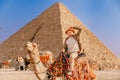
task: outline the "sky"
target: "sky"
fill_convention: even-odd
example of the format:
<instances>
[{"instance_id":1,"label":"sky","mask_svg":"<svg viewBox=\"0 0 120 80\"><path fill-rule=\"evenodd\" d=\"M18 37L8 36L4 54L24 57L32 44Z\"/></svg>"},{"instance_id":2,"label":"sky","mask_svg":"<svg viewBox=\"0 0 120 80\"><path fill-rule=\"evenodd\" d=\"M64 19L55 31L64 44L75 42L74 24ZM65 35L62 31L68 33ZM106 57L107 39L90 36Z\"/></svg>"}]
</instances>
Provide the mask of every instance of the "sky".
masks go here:
<instances>
[{"instance_id":1,"label":"sky","mask_svg":"<svg viewBox=\"0 0 120 80\"><path fill-rule=\"evenodd\" d=\"M120 0L0 0L0 43L1 43L8 38L26 24L35 18L39 15L46 9L52 5L56 2L60 2L66 6L84 25L100 39L100 41L106 45L112 52L120 58L120 42L119 44L120 38Z\"/></svg>"}]
</instances>

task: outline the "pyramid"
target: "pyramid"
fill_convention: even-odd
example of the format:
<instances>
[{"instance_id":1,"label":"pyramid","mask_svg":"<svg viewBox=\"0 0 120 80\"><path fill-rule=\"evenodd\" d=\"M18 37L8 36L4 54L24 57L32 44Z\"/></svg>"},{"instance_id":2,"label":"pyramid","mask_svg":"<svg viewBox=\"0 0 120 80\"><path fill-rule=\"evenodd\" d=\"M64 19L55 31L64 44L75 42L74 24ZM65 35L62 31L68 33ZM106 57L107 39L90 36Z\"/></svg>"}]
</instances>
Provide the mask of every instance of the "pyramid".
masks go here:
<instances>
[{"instance_id":1,"label":"pyramid","mask_svg":"<svg viewBox=\"0 0 120 80\"><path fill-rule=\"evenodd\" d=\"M82 24L64 5L60 3L56 3L50 7L46 10L40 15L36 18L31 21L23 27L17 32L11 36L0 45L0 59L4 59L3 60L11 58L13 59L14 58L17 56L23 56L25 57L27 52L26 51L24 48L25 45L28 41L37 43L40 51L50 51L55 55L57 56L60 52L63 47L63 44L66 37L65 33L64 33L66 29L67 29L71 26L76 26L82 29L82 31L80 37L81 41L80 41L83 47L84 48L88 58L89 59L96 62L98 70L99 69L103 69L101 70L110 69L119 69L120 67L120 60L107 48L106 47L91 31L87 29L87 27Z\"/></svg>"}]
</instances>

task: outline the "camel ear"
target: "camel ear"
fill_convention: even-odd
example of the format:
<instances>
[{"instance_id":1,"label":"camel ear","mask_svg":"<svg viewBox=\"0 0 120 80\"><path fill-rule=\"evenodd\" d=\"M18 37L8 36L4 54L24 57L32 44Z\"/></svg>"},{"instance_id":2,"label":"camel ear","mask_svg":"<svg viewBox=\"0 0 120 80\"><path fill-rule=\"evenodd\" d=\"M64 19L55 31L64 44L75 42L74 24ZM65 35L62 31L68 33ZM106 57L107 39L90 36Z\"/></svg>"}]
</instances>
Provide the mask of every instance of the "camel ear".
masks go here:
<instances>
[{"instance_id":1,"label":"camel ear","mask_svg":"<svg viewBox=\"0 0 120 80\"><path fill-rule=\"evenodd\" d=\"M36 43L32 43L33 47L37 47L37 44Z\"/></svg>"}]
</instances>

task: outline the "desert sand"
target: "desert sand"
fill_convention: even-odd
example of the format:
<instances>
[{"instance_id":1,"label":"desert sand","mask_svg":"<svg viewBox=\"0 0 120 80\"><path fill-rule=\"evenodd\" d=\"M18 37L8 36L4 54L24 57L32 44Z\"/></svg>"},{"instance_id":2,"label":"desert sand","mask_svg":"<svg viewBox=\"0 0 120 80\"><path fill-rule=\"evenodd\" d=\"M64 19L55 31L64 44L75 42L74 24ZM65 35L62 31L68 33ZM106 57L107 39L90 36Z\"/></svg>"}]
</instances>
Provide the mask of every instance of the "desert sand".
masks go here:
<instances>
[{"instance_id":1,"label":"desert sand","mask_svg":"<svg viewBox=\"0 0 120 80\"><path fill-rule=\"evenodd\" d=\"M32 71L14 71L14 69L0 69L0 80L37 80L37 79ZM120 80L120 71L95 71L95 72L97 75L97 80Z\"/></svg>"}]
</instances>

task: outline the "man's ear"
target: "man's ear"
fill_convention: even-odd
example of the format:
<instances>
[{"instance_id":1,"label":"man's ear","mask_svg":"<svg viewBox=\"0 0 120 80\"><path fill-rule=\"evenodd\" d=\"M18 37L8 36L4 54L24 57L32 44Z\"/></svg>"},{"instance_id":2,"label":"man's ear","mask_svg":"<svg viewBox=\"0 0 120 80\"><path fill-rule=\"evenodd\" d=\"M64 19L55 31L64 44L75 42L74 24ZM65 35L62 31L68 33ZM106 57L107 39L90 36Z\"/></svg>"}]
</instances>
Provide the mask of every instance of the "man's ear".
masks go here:
<instances>
[{"instance_id":1,"label":"man's ear","mask_svg":"<svg viewBox=\"0 0 120 80\"><path fill-rule=\"evenodd\" d=\"M37 44L36 43L32 43L33 47L37 47Z\"/></svg>"}]
</instances>

